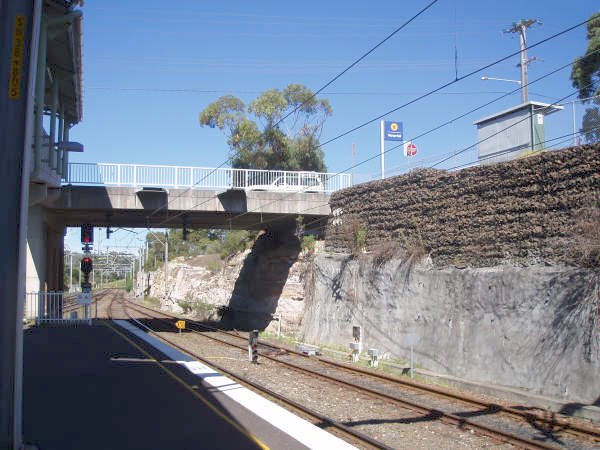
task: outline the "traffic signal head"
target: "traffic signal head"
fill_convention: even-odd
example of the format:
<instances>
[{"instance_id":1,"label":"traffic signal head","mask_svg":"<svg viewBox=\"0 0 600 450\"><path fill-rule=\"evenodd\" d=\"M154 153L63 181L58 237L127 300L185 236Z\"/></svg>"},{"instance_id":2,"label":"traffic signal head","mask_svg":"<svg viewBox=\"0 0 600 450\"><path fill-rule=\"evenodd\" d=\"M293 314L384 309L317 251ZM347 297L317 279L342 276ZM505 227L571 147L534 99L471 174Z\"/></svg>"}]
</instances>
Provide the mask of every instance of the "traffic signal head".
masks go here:
<instances>
[{"instance_id":1,"label":"traffic signal head","mask_svg":"<svg viewBox=\"0 0 600 450\"><path fill-rule=\"evenodd\" d=\"M89 224L83 224L81 227L81 243L84 244L89 244L93 243L93 225Z\"/></svg>"},{"instance_id":2,"label":"traffic signal head","mask_svg":"<svg viewBox=\"0 0 600 450\"><path fill-rule=\"evenodd\" d=\"M90 257L86 256L81 260L80 266L82 274L83 273L87 275L87 274L91 273L93 269L93 265L92 260Z\"/></svg>"}]
</instances>

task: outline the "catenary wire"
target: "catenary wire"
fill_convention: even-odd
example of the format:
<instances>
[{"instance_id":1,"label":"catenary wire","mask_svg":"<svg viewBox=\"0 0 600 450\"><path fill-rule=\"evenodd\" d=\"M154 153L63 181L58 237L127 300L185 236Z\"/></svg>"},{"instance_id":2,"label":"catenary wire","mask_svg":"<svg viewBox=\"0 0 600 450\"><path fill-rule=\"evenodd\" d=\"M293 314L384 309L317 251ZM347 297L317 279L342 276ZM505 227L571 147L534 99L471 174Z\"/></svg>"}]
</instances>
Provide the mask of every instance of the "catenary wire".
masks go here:
<instances>
[{"instance_id":1,"label":"catenary wire","mask_svg":"<svg viewBox=\"0 0 600 450\"><path fill-rule=\"evenodd\" d=\"M357 126L317 146L322 147L365 126L378 120L393 112L397 111L420 100L440 91L445 88L493 66L521 53L518 51L510 54L458 78L439 87L429 91L402 105ZM571 31L588 23L592 19L588 19L575 25L569 27L548 37L528 46L527 49L533 48L547 42ZM166 223L184 214L185 213L181 213L164 220L161 224ZM376 157L374 156L351 167L352 168L356 167ZM233 217L230 221L249 213L250 212L245 212ZM153 211L147 219L156 212L164 208L164 206ZM192 188L188 187L180 196ZM467 150L464 150L457 152L454 156ZM221 167L228 162L227 160L218 167ZM339 175L342 172L338 172L335 176ZM515 92L520 90L516 88Z\"/></svg>"},{"instance_id":2,"label":"catenary wire","mask_svg":"<svg viewBox=\"0 0 600 450\"><path fill-rule=\"evenodd\" d=\"M276 122L273 126L274 128L297 111L307 103L312 100L325 89L336 81L374 51L411 23L424 13L436 3L440 0L433 0L418 12L378 43L354 61L315 92L306 100L300 105L299 105Z\"/></svg>"},{"instance_id":3,"label":"catenary wire","mask_svg":"<svg viewBox=\"0 0 600 450\"><path fill-rule=\"evenodd\" d=\"M311 100L319 93L325 89L350 70L361 61L412 22L432 6L440 0L432 0L429 4L395 30L385 38L357 59L323 86L315 93L312 95ZM205 179L217 170L215 168L214 170L185 190L176 197L177 198L183 195L193 187ZM147 220L158 211L168 207L170 203L173 199L167 199L167 204L156 209L145 218ZM302 105L298 106L295 110L291 112L284 118L279 120L275 125L276 126L282 121L306 103L306 100ZM225 161L218 166L219 169L230 161L231 157L228 157Z\"/></svg>"},{"instance_id":4,"label":"catenary wire","mask_svg":"<svg viewBox=\"0 0 600 450\"><path fill-rule=\"evenodd\" d=\"M423 133L412 139L415 140L433 132L446 125L484 107L509 95L520 90L520 87L514 90L505 94L490 102L487 102L481 106L475 108L454 118ZM342 171L338 172L329 178L333 178L343 173L353 169L374 159L380 157L380 153L378 153ZM446 160L456 156L473 147L479 143L491 138L511 127L507 127L506 129L502 130L497 133L466 148L459 151L450 152L441 156L450 155ZM533 84L570 66L571 62L529 82L527 85ZM233 220L256 211L247 211L231 217L228 221L232 224ZM159 225L164 224L186 213L184 211L164 220ZM393 151L401 147L401 144L383 151L386 153ZM284 198L288 198L303 192L304 190L288 194ZM200 206L214 199L216 197L211 197L200 204L195 206ZM575 91L554 103L562 101L577 92ZM600 50L598 50L579 58L583 59L592 55ZM281 201L280 199L269 202ZM517 126L518 122L511 126ZM553 104L548 105L553 107ZM325 205L319 205L318 207ZM252 225L258 225L258 223Z\"/></svg>"},{"instance_id":5,"label":"catenary wire","mask_svg":"<svg viewBox=\"0 0 600 450\"><path fill-rule=\"evenodd\" d=\"M412 140L415 140L433 132L463 117L511 94L521 89L518 88L513 91L501 96L494 100L476 108L455 118L433 128L419 135ZM526 118L494 134L483 140L477 142L473 145L459 151L454 152L444 160L442 162L452 158L458 155L480 143L495 136L500 133L528 119ZM349 171L376 158L380 158L380 153L377 153L366 159L349 167L342 171L338 172L330 177L331 178L338 176L342 173ZM526 84L528 85L537 82L570 66L572 64L570 63L552 71L545 75ZM401 144L388 149L383 152L385 154L401 147L404 144ZM229 220L233 220L254 211L246 211L235 216ZM305 191L305 189L288 194L284 199ZM573 92L557 102L559 102L569 97L578 91ZM589 54L579 59L582 59L591 56L592 53ZM270 203L281 200L281 199L270 201ZM550 104L545 109L555 104ZM261 207L265 207L264 203Z\"/></svg>"}]
</instances>

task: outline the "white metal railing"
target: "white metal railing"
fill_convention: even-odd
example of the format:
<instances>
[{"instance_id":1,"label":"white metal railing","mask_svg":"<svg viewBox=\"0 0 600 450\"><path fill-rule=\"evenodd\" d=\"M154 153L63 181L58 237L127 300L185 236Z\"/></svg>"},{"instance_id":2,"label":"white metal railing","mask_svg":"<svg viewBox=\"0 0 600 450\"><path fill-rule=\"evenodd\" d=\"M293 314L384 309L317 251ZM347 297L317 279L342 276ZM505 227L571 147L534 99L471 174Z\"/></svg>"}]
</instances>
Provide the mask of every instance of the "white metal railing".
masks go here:
<instances>
[{"instance_id":1,"label":"white metal railing","mask_svg":"<svg viewBox=\"0 0 600 450\"><path fill-rule=\"evenodd\" d=\"M24 312L24 320L34 321L38 324L46 323L63 324L86 323L91 325L92 313L92 308L91 304L81 304L75 296L68 296L61 292L28 292L26 298Z\"/></svg>"},{"instance_id":2,"label":"white metal railing","mask_svg":"<svg viewBox=\"0 0 600 450\"><path fill-rule=\"evenodd\" d=\"M352 175L347 173L326 173L244 169L149 165L105 163L69 163L65 183L77 185L95 185L139 187L189 188L194 189L250 189L259 190L321 192L329 193L352 186Z\"/></svg>"}]
</instances>

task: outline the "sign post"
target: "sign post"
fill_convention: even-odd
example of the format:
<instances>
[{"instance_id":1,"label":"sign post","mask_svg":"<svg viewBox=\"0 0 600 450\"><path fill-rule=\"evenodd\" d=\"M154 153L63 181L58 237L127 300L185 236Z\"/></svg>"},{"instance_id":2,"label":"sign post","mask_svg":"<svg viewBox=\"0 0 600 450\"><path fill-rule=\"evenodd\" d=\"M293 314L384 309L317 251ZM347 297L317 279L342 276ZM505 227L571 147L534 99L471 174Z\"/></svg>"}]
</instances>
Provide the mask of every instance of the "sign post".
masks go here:
<instances>
[{"instance_id":1,"label":"sign post","mask_svg":"<svg viewBox=\"0 0 600 450\"><path fill-rule=\"evenodd\" d=\"M385 179L385 164L384 160L385 156L385 148L384 129L384 125L385 121L381 120L380 125L380 139L381 161L381 179Z\"/></svg>"},{"instance_id":2,"label":"sign post","mask_svg":"<svg viewBox=\"0 0 600 450\"><path fill-rule=\"evenodd\" d=\"M178 329L180 335L181 333L181 332L186 326L186 322L183 320L178 320L175 324L175 325Z\"/></svg>"},{"instance_id":3,"label":"sign post","mask_svg":"<svg viewBox=\"0 0 600 450\"><path fill-rule=\"evenodd\" d=\"M410 345L410 374L411 378L414 378L414 346L419 342L420 338L417 334L411 333L409 333L404 335L404 342Z\"/></svg>"},{"instance_id":4,"label":"sign post","mask_svg":"<svg viewBox=\"0 0 600 450\"><path fill-rule=\"evenodd\" d=\"M394 141L403 141L403 126L402 122L388 121L383 121L383 119L380 123L380 135L381 157L381 179L385 179L385 140Z\"/></svg>"}]
</instances>

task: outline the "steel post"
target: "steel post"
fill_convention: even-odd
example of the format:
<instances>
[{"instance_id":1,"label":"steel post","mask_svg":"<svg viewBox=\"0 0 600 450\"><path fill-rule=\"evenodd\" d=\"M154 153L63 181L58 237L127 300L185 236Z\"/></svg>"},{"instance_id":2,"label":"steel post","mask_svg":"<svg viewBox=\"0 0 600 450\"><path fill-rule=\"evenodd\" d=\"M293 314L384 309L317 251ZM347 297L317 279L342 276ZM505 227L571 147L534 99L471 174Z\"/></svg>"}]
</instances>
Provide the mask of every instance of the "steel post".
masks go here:
<instances>
[{"instance_id":1,"label":"steel post","mask_svg":"<svg viewBox=\"0 0 600 450\"><path fill-rule=\"evenodd\" d=\"M35 63L37 56L37 36L41 12L41 0L14 0L0 2L0 117L4 118L0 131L0 190L6 194L0 197L0 207L6 214L5 220L0 221L0 258L7 263L0 265L0 284L2 288L2 297L0 301L0 449L20 449L22 445L22 377L23 333L22 322L24 310L25 286L26 236L28 212L31 136L33 125L31 119L33 112L33 89L35 85Z\"/></svg>"}]
</instances>

